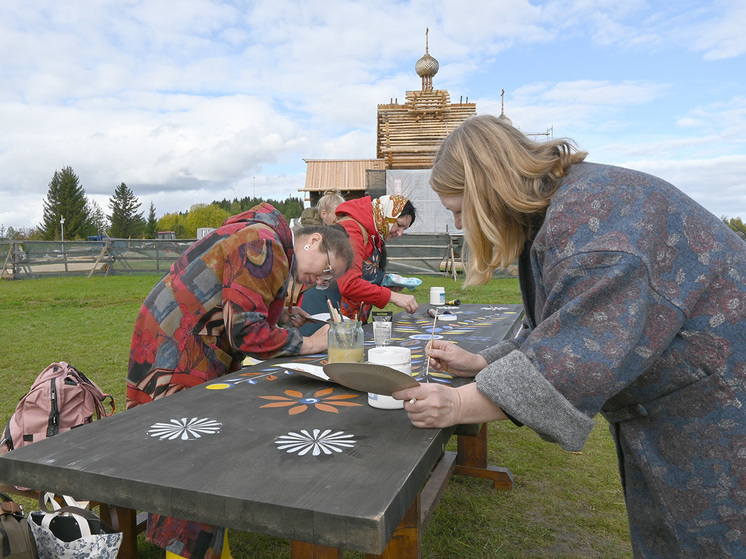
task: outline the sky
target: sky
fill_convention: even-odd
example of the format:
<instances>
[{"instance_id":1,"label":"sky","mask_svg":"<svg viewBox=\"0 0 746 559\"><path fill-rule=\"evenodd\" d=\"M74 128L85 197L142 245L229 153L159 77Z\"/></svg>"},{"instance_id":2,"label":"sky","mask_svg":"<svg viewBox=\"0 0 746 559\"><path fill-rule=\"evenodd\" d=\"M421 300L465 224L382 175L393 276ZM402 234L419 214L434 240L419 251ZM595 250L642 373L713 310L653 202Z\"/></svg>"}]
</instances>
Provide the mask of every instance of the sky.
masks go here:
<instances>
[{"instance_id":1,"label":"sky","mask_svg":"<svg viewBox=\"0 0 746 559\"><path fill-rule=\"evenodd\" d=\"M425 33L428 28L429 52L440 64L433 88L449 90L451 100L476 102L478 114L500 114L504 89L504 112L526 134L571 138L589 154L588 160L639 169L670 181L718 217L746 217L746 0L386 0L366 1L322 0L179 0L2 0L0 7L0 227L29 228L41 225L44 204L54 172L70 166L90 199L110 214L109 201L122 181L134 192L146 217L152 201L157 217L221 199L304 197L305 159L355 159L376 157L376 112L378 103L404 102L406 91L422 89L413 67L425 51Z\"/></svg>"}]
</instances>

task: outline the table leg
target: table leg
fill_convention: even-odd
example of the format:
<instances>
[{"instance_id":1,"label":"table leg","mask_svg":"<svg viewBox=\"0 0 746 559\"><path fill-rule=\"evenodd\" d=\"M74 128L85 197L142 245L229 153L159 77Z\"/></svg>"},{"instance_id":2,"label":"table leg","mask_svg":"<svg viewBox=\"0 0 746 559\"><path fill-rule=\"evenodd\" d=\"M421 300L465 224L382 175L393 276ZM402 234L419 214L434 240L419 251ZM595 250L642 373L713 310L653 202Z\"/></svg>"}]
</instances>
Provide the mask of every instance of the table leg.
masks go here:
<instances>
[{"instance_id":1,"label":"table leg","mask_svg":"<svg viewBox=\"0 0 746 559\"><path fill-rule=\"evenodd\" d=\"M482 424L476 435L459 434L457 438L458 450L454 474L493 480L493 489L513 489L513 476L509 469L487 465L487 424Z\"/></svg>"},{"instance_id":2,"label":"table leg","mask_svg":"<svg viewBox=\"0 0 746 559\"><path fill-rule=\"evenodd\" d=\"M99 505L99 513L101 520L116 530L123 532L123 539L119 551L117 555L117 559L137 559L137 514L135 510L122 507L107 505L103 503Z\"/></svg>"},{"instance_id":3,"label":"table leg","mask_svg":"<svg viewBox=\"0 0 746 559\"><path fill-rule=\"evenodd\" d=\"M342 551L338 548L327 547L306 542L296 541L291 541L291 559L342 559Z\"/></svg>"},{"instance_id":4,"label":"table leg","mask_svg":"<svg viewBox=\"0 0 746 559\"><path fill-rule=\"evenodd\" d=\"M418 493L412 504L399 524L382 554L378 555L366 554L365 559L421 559L421 529L420 494Z\"/></svg>"}]
</instances>

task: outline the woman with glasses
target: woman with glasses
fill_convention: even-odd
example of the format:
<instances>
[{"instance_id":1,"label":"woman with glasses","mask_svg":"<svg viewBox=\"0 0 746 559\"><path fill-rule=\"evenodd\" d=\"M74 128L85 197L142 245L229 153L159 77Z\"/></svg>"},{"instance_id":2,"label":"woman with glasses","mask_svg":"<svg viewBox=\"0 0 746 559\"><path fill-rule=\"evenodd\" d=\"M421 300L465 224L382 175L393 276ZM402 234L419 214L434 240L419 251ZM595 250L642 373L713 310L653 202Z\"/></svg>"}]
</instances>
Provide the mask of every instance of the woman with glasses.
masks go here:
<instances>
[{"instance_id":1,"label":"woman with glasses","mask_svg":"<svg viewBox=\"0 0 746 559\"><path fill-rule=\"evenodd\" d=\"M407 198L399 195L388 195L373 199L369 196L347 201L336 207L337 223L348 232L355 256L351 269L325 290L325 286L317 285L303 293L301 307L311 315L328 311L327 299L347 317L360 320L365 323L373 306L380 308L392 303L412 314L419 308L415 297L380 285L385 274L386 254L385 242L390 238L398 237L415 222L415 208ZM303 333L312 333L316 325L308 324L300 328Z\"/></svg>"},{"instance_id":2,"label":"woman with glasses","mask_svg":"<svg viewBox=\"0 0 746 559\"><path fill-rule=\"evenodd\" d=\"M443 142L432 168L431 185L459 228L463 226L469 250L467 285L490 281L494 270L517 260L526 316L525 327L517 338L473 353L440 339L427 347L433 369L476 379L454 390L436 382L397 392L414 426L427 428L505 419L533 428L542 438L572 452L581 450L600 413L609 424L616 447L635 558L746 558L746 244L721 221L668 182L637 171L585 161L586 154L564 139L536 142L494 116L484 115L468 119Z\"/></svg>"},{"instance_id":3,"label":"woman with glasses","mask_svg":"<svg viewBox=\"0 0 746 559\"><path fill-rule=\"evenodd\" d=\"M352 265L353 253L348 237L342 228L321 226L300 228L293 233L282 215L269 204L264 203L230 218L218 229L194 244L180 257L147 297L136 319L131 347L127 380L127 410L238 370L246 355L264 359L280 356L319 353L327 348L327 327L306 338L293 326L304 313L300 308L288 309L284 304L291 274L301 283L325 285L344 274ZM148 523L147 539L168 551L167 557L203 558L209 551L216 557L230 557L227 547L223 553L225 529L151 514Z\"/></svg>"}]
</instances>

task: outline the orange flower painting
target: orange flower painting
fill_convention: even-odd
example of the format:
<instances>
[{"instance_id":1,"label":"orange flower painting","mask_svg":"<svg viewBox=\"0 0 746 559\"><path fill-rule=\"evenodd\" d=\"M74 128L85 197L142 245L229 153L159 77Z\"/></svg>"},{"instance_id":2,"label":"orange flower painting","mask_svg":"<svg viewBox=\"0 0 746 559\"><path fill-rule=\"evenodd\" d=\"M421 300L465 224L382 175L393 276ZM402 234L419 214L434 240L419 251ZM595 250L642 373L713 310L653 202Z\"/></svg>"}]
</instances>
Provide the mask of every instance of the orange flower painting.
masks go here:
<instances>
[{"instance_id":1,"label":"orange flower painting","mask_svg":"<svg viewBox=\"0 0 746 559\"><path fill-rule=\"evenodd\" d=\"M275 400L271 403L261 406L261 408L269 408L290 407L287 414L292 415L301 414L313 406L316 410L333 413L339 413L337 407L350 406L361 406L362 404L346 401L350 399L360 397L356 394L333 394L334 388L327 388L316 391L312 396L307 396L303 393L299 391L290 389L284 391L286 396L261 396L262 399Z\"/></svg>"}]
</instances>

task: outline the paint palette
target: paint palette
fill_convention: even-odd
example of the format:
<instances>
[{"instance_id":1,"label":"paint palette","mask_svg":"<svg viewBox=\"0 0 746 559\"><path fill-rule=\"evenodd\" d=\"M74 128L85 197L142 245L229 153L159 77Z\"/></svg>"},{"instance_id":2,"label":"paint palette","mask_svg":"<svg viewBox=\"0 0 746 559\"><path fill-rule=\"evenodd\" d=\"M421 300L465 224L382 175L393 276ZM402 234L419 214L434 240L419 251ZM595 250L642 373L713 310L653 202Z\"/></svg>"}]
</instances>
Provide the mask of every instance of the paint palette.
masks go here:
<instances>
[{"instance_id":1,"label":"paint palette","mask_svg":"<svg viewBox=\"0 0 746 559\"><path fill-rule=\"evenodd\" d=\"M287 369L304 376L318 380L328 381L332 380L324 371L323 367L319 366L302 363L282 363L277 365L278 366Z\"/></svg>"},{"instance_id":2,"label":"paint palette","mask_svg":"<svg viewBox=\"0 0 746 559\"><path fill-rule=\"evenodd\" d=\"M419 386L419 382L411 376L396 369L382 365L367 363L332 363L324 366L323 370L330 379L348 388L355 390L389 396L396 391L408 388Z\"/></svg>"}]
</instances>

